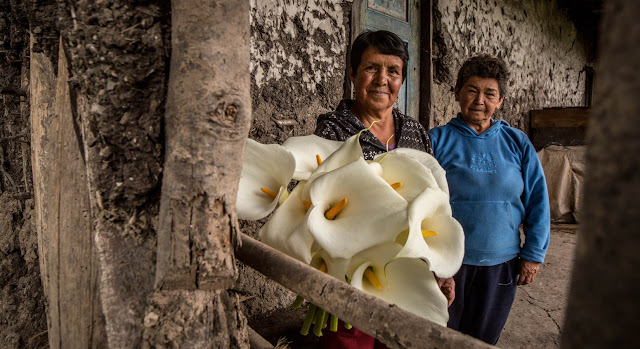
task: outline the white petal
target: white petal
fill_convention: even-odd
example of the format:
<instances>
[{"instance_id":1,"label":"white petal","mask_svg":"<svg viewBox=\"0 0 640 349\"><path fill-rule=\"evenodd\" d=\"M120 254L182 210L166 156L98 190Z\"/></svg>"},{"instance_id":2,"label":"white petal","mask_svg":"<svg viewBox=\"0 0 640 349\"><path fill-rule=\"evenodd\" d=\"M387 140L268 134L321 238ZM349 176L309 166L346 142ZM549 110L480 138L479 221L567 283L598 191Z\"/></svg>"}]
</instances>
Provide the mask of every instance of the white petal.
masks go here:
<instances>
[{"instance_id":1,"label":"white petal","mask_svg":"<svg viewBox=\"0 0 640 349\"><path fill-rule=\"evenodd\" d=\"M382 177L387 183L392 184L400 182L403 185L397 189L397 192L409 202L413 201L415 197L421 193L427 188L438 188L438 184L431 171L423 165L417 160L408 155L396 152L390 152L374 158L374 161L379 163L382 168Z\"/></svg>"},{"instance_id":2,"label":"white petal","mask_svg":"<svg viewBox=\"0 0 640 349\"><path fill-rule=\"evenodd\" d=\"M387 279L388 289L384 299L390 303L395 304L399 307L440 325L446 327L448 317L447 300L439 288L433 274L429 268L428 264L419 259L398 258L392 261L387 265L385 270Z\"/></svg>"},{"instance_id":3,"label":"white petal","mask_svg":"<svg viewBox=\"0 0 640 349\"><path fill-rule=\"evenodd\" d=\"M357 267L351 277L351 285L356 288L362 291L380 298L381 292L371 285L367 285L367 290L364 289L365 286L364 275L365 270L369 267L370 263L371 262L367 261L357 266Z\"/></svg>"},{"instance_id":4,"label":"white petal","mask_svg":"<svg viewBox=\"0 0 640 349\"><path fill-rule=\"evenodd\" d=\"M421 258L428 262L432 271L440 277L445 278L453 276L461 265L464 253L464 234L461 226L452 216L447 195L438 189L427 189L415 199L409 209L409 231L406 242L397 257L404 257ZM437 236L423 237L422 230L431 230L437 232Z\"/></svg>"},{"instance_id":5,"label":"white petal","mask_svg":"<svg viewBox=\"0 0 640 349\"><path fill-rule=\"evenodd\" d=\"M295 161L293 155L280 145L272 144L267 145L261 144L248 138L244 157L241 175L239 183L236 206L239 219L256 220L266 217L273 211L291 179L295 168ZM262 192L262 186L278 194L275 199Z\"/></svg>"},{"instance_id":6,"label":"white petal","mask_svg":"<svg viewBox=\"0 0 640 349\"><path fill-rule=\"evenodd\" d=\"M307 210L299 197L306 182L300 182L293 190L288 198L274 213L272 217L264 224L259 233L262 241L266 244L290 256L307 263L311 260L311 246L313 243L313 238L306 228L306 220Z\"/></svg>"},{"instance_id":7,"label":"white petal","mask_svg":"<svg viewBox=\"0 0 640 349\"><path fill-rule=\"evenodd\" d=\"M316 158L316 154L320 156L321 160L325 160L333 153L342 146L344 142L330 140L319 137L315 135L307 135L309 136L290 137L281 145L292 153L296 162L296 168L292 179L299 180L307 180L311 174L318 167Z\"/></svg>"},{"instance_id":8,"label":"white petal","mask_svg":"<svg viewBox=\"0 0 640 349\"><path fill-rule=\"evenodd\" d=\"M449 195L449 190L446 178L446 172L440 165L436 159L431 155L425 152L414 149L408 148L396 148L389 153L394 152L405 154L410 156L418 161L427 168L431 171L440 189Z\"/></svg>"},{"instance_id":9,"label":"white petal","mask_svg":"<svg viewBox=\"0 0 640 349\"><path fill-rule=\"evenodd\" d=\"M362 157L351 163L321 176L311 183L310 194L311 201L313 206L309 214L308 227L318 244L333 257L349 258L359 251L386 241L393 241L402 230L406 229L407 223L402 221L406 216L407 202L398 194L379 176L374 173ZM329 208L344 198L348 200L347 205L334 220L327 220L324 215Z\"/></svg>"}]
</instances>

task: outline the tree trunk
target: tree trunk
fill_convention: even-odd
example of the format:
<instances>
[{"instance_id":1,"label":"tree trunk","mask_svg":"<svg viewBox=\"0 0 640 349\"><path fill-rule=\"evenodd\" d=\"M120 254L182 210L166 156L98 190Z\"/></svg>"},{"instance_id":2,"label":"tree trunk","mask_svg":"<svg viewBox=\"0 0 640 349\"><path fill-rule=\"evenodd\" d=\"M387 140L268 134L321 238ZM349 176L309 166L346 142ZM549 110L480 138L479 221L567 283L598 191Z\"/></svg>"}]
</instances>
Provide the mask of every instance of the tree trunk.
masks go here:
<instances>
[{"instance_id":1,"label":"tree trunk","mask_svg":"<svg viewBox=\"0 0 640 349\"><path fill-rule=\"evenodd\" d=\"M225 291L233 285L236 275L233 251L237 242L238 224L235 212L235 201L245 144L251 118L249 60L249 2L232 0L216 1L199 1L173 0L172 5L172 56L166 114L166 152L160 212L156 277L156 292L145 320L145 345L166 347L223 348L248 348L246 321L239 309L237 296Z\"/></svg>"},{"instance_id":2,"label":"tree trunk","mask_svg":"<svg viewBox=\"0 0 640 349\"><path fill-rule=\"evenodd\" d=\"M637 332L640 327L638 318L640 275L640 235L638 231L638 219L640 215L640 115L640 73L636 66L640 59L640 51L637 44L640 40L640 3L632 0L616 0L604 3L605 11L602 24L599 56L600 66L596 88L595 103L589 125L589 146L587 154L587 167L584 191L584 219L577 242L573 276L567 309L567 317L561 344L563 348L637 348Z\"/></svg>"}]
</instances>

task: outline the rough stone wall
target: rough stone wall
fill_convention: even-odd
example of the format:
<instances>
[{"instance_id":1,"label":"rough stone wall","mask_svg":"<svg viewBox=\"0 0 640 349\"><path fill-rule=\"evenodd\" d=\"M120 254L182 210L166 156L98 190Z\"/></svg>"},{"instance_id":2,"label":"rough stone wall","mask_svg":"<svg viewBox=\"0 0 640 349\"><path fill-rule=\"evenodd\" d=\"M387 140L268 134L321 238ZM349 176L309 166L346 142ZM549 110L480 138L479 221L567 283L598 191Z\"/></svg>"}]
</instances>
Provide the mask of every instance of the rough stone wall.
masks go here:
<instances>
[{"instance_id":1,"label":"rough stone wall","mask_svg":"<svg viewBox=\"0 0 640 349\"><path fill-rule=\"evenodd\" d=\"M466 59L482 53L498 56L505 61L511 72L511 79L502 109L495 114L497 118L506 120L513 126L528 132L529 110L550 107L582 106L584 98L585 66L593 63L587 61L587 54L574 25L566 14L558 8L557 1L543 0L539 1L507 0L467 0L462 2L451 0L434 0L434 87L431 126L438 126L444 124L458 113L460 107L455 101L453 90L458 70Z\"/></svg>"},{"instance_id":2,"label":"rough stone wall","mask_svg":"<svg viewBox=\"0 0 640 349\"><path fill-rule=\"evenodd\" d=\"M251 0L251 58L250 69L252 80L251 92L252 98L253 122L249 137L263 143L281 143L289 137L310 134L314 131L317 116L334 109L342 98L346 63L346 52L350 37L349 19L351 13L352 1L338 0ZM247 299L243 303L249 317L290 305L294 298L291 293L249 268L239 264L240 272L238 287ZM243 222L242 228L244 232L256 237L259 228L263 222Z\"/></svg>"},{"instance_id":3,"label":"rough stone wall","mask_svg":"<svg viewBox=\"0 0 640 349\"><path fill-rule=\"evenodd\" d=\"M346 51L349 40L349 18L351 11L352 1L336 0L277 0L273 1L251 0L251 62L250 67L252 79L253 125L250 137L262 142L281 142L293 135L303 135L313 132L317 115L333 109L342 97L345 73Z\"/></svg>"}]
</instances>

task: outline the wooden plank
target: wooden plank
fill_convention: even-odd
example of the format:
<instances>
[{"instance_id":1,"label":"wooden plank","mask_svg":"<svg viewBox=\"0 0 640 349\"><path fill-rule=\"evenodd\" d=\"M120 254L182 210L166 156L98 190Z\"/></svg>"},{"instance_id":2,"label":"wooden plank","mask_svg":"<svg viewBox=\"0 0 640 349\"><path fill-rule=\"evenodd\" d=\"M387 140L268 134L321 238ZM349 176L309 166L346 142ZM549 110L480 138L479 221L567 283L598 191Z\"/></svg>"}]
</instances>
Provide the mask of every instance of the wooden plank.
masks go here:
<instances>
[{"instance_id":1,"label":"wooden plank","mask_svg":"<svg viewBox=\"0 0 640 349\"><path fill-rule=\"evenodd\" d=\"M47 301L49 347L54 348L74 347L93 348L106 346L106 338L97 285L99 270L94 246L86 178L86 171L73 125L68 82L68 69L64 53L60 51L57 78L54 73L53 62L43 53L31 52L31 113L34 187L35 191L38 241L41 275Z\"/></svg>"},{"instance_id":2,"label":"wooden plank","mask_svg":"<svg viewBox=\"0 0 640 349\"><path fill-rule=\"evenodd\" d=\"M585 141L587 128L583 127L545 127L541 128L531 128L530 130L531 134L530 139L536 150L538 150L552 144L567 146L574 146L587 144Z\"/></svg>"},{"instance_id":3,"label":"wooden plank","mask_svg":"<svg viewBox=\"0 0 640 349\"><path fill-rule=\"evenodd\" d=\"M589 108L583 107L573 107L569 108L551 108L539 110L531 110L531 128L569 127L587 127L588 124Z\"/></svg>"}]
</instances>

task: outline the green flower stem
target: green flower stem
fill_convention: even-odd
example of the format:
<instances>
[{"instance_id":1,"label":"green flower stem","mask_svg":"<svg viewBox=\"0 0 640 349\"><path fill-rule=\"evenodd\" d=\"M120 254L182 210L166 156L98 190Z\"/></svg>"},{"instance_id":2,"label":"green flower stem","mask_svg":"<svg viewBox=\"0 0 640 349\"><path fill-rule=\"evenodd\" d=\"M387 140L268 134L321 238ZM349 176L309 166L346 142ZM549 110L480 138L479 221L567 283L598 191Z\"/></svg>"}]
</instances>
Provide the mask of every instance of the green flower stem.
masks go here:
<instances>
[{"instance_id":1,"label":"green flower stem","mask_svg":"<svg viewBox=\"0 0 640 349\"><path fill-rule=\"evenodd\" d=\"M326 311L320 308L317 309L315 316L316 320L315 322L313 331L315 335L319 337L322 336L322 330L324 325L323 321L325 318Z\"/></svg>"},{"instance_id":2,"label":"green flower stem","mask_svg":"<svg viewBox=\"0 0 640 349\"><path fill-rule=\"evenodd\" d=\"M350 330L352 327L352 325L347 323L344 323L344 325L345 329Z\"/></svg>"},{"instance_id":3,"label":"green flower stem","mask_svg":"<svg viewBox=\"0 0 640 349\"><path fill-rule=\"evenodd\" d=\"M297 296L295 300L292 305L292 308L299 308L303 304L304 300L301 296Z\"/></svg>"},{"instance_id":4,"label":"green flower stem","mask_svg":"<svg viewBox=\"0 0 640 349\"><path fill-rule=\"evenodd\" d=\"M300 334L306 336L309 332L312 320L314 319L317 307L313 304L310 304L309 308L307 312L306 316L301 329Z\"/></svg>"},{"instance_id":5,"label":"green flower stem","mask_svg":"<svg viewBox=\"0 0 640 349\"><path fill-rule=\"evenodd\" d=\"M335 332L337 332L338 324L338 319L335 315L331 315L330 327L330 331Z\"/></svg>"},{"instance_id":6,"label":"green flower stem","mask_svg":"<svg viewBox=\"0 0 640 349\"><path fill-rule=\"evenodd\" d=\"M329 315L330 315L329 313L325 311L322 322L322 329L326 328L328 323Z\"/></svg>"}]
</instances>

